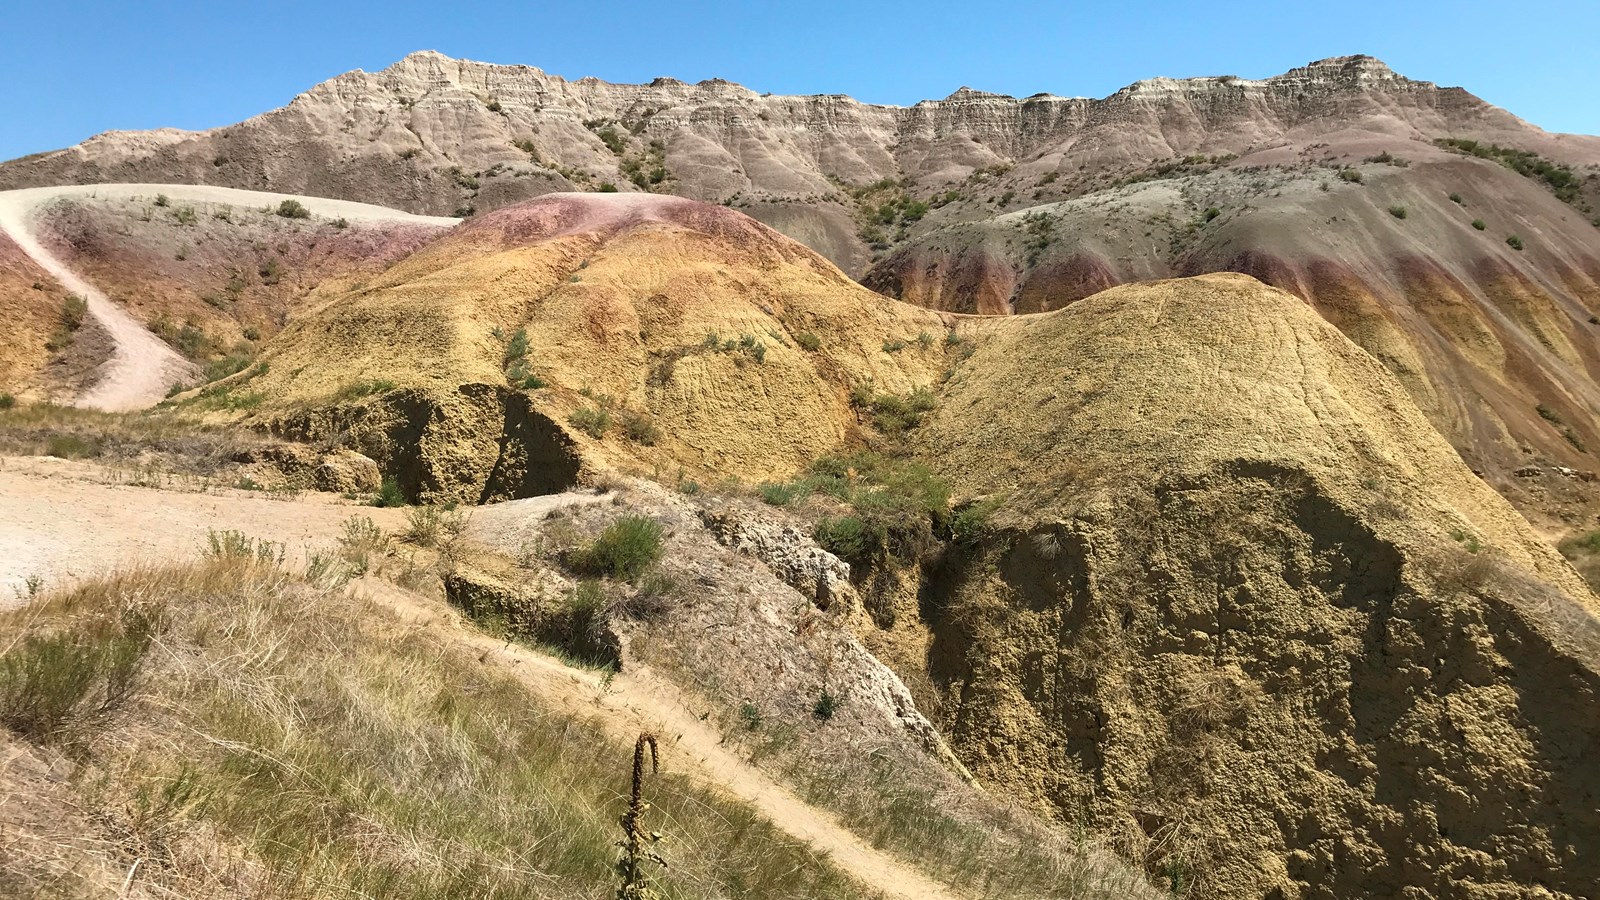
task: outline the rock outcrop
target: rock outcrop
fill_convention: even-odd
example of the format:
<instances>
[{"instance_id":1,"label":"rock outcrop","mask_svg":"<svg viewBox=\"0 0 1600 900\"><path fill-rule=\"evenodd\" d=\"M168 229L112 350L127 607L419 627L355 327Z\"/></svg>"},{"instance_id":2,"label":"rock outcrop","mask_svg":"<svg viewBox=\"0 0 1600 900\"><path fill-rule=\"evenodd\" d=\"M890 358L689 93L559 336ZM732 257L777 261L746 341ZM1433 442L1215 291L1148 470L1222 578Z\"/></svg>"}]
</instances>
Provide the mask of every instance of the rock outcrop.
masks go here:
<instances>
[{"instance_id":1,"label":"rock outcrop","mask_svg":"<svg viewBox=\"0 0 1600 900\"><path fill-rule=\"evenodd\" d=\"M927 197L953 191L963 199L935 208L929 222L960 221L990 214L994 198L1042 187L1055 196L1071 196L1090 178L1121 173L1173 158L1243 156L1269 148L1308 144L1330 134L1409 138L1454 135L1508 143L1572 162L1600 162L1600 139L1549 135L1459 89L1408 79L1368 56L1326 59L1263 81L1226 77L1141 81L1100 100L1040 94L1021 99L966 89L907 107L869 105L841 96L769 96L720 79L688 84L665 77L643 85L609 84L590 77L572 81L526 66L490 65L420 51L375 74L353 70L314 87L281 109L210 131L111 132L74 147L0 164L0 188L73 182L182 181L363 200L412 211L442 214L493 208L545 193L578 189L652 190L717 202L745 203L753 214L821 250L853 275L866 266L870 236L857 233L858 202L849 189L891 178ZM1052 172L1060 183L1039 185Z\"/></svg>"}]
</instances>

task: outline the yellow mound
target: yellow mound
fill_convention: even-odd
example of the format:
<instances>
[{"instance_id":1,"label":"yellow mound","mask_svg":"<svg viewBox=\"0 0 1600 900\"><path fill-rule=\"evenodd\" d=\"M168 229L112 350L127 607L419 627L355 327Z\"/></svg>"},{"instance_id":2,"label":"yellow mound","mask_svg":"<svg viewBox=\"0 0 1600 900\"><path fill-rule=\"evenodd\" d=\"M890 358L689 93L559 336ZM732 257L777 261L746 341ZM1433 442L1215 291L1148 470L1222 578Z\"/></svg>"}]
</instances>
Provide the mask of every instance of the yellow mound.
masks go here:
<instances>
[{"instance_id":1,"label":"yellow mound","mask_svg":"<svg viewBox=\"0 0 1600 900\"><path fill-rule=\"evenodd\" d=\"M1500 497L1470 473L1387 371L1299 300L1245 276L1219 275L1114 288L1055 313L972 324L985 335L919 436L926 459L970 494L1004 497L985 534L950 552L920 597L928 663L952 746L979 779L1116 841L1124 851L1194 897L1514 896L1539 886L1552 897L1583 897L1600 872L1586 848L1600 820L1597 783L1585 757L1600 738L1600 637L1592 597L1575 574Z\"/></svg>"},{"instance_id":2,"label":"yellow mound","mask_svg":"<svg viewBox=\"0 0 1600 900\"><path fill-rule=\"evenodd\" d=\"M1558 556L1497 493L1470 472L1389 372L1299 299L1244 275L1222 274L1115 287L1053 314L971 322L970 328L984 335L975 354L946 388L946 396L923 433L927 458L970 493L1015 492L1014 509L1047 516L1065 481L1147 480L1177 471L1202 472L1222 463L1249 460L1291 463L1319 480L1339 499L1360 508L1381 500L1397 505L1414 527L1437 537L1464 529L1538 575L1581 597L1588 593Z\"/></svg>"},{"instance_id":3,"label":"yellow mound","mask_svg":"<svg viewBox=\"0 0 1600 900\"><path fill-rule=\"evenodd\" d=\"M397 465L415 493L476 499L505 450L501 423L507 402L536 419L547 451L581 456L589 466L609 464L698 478L729 476L757 479L787 474L844 441L856 422L848 397L853 386L870 383L876 391L902 394L933 382L947 366L947 316L890 301L860 287L814 253L732 210L670 198L617 195L556 195L474 220L354 292L325 298L318 308L286 329L267 356L268 371L233 389L262 395L260 414L292 432L311 435L353 426L351 415L304 415L304 411L377 404L396 390L435 412L363 415L355 430L382 431L369 450L392 458L408 440L425 443L423 466ZM584 411L604 412L613 422L600 437L574 426ZM519 492L497 483L488 495Z\"/></svg>"}]
</instances>

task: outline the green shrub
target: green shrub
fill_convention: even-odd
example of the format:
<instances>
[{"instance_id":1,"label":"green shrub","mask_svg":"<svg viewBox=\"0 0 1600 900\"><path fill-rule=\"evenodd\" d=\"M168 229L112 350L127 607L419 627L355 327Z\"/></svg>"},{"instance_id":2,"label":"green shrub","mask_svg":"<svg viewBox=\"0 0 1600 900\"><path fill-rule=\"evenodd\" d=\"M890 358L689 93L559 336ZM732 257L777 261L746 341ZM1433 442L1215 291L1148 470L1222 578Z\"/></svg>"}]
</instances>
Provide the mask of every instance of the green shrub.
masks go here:
<instances>
[{"instance_id":1,"label":"green shrub","mask_svg":"<svg viewBox=\"0 0 1600 900\"><path fill-rule=\"evenodd\" d=\"M636 443L647 446L654 446L661 438L661 431L654 423L648 413L631 410L623 410L619 415L620 422L623 433L630 440Z\"/></svg>"},{"instance_id":2,"label":"green shrub","mask_svg":"<svg viewBox=\"0 0 1600 900\"><path fill-rule=\"evenodd\" d=\"M525 358L529 349L529 342L527 333L525 328L519 328L512 336L508 342L503 355L503 363L508 364Z\"/></svg>"},{"instance_id":3,"label":"green shrub","mask_svg":"<svg viewBox=\"0 0 1600 900\"><path fill-rule=\"evenodd\" d=\"M618 188L614 182L603 182L597 188L598 192L605 193L614 193L618 192Z\"/></svg>"},{"instance_id":4,"label":"green shrub","mask_svg":"<svg viewBox=\"0 0 1600 900\"><path fill-rule=\"evenodd\" d=\"M157 194L154 200L154 204L155 206L164 208L168 206L170 202L166 194Z\"/></svg>"},{"instance_id":5,"label":"green shrub","mask_svg":"<svg viewBox=\"0 0 1600 900\"><path fill-rule=\"evenodd\" d=\"M874 427L888 435L897 436L919 426L924 415L935 407L935 395L927 388L919 388L904 397L887 394L876 394L863 385L852 392L852 403L870 414Z\"/></svg>"},{"instance_id":6,"label":"green shrub","mask_svg":"<svg viewBox=\"0 0 1600 900\"><path fill-rule=\"evenodd\" d=\"M1364 182L1364 178L1358 170L1352 169L1345 169L1340 172L1339 176L1343 181L1351 183L1360 184Z\"/></svg>"},{"instance_id":7,"label":"green shrub","mask_svg":"<svg viewBox=\"0 0 1600 900\"><path fill-rule=\"evenodd\" d=\"M823 721L831 720L838 708L840 702L839 697L824 687L821 691L812 711L814 718Z\"/></svg>"},{"instance_id":8,"label":"green shrub","mask_svg":"<svg viewBox=\"0 0 1600 900\"><path fill-rule=\"evenodd\" d=\"M1221 215L1221 210L1215 207L1211 207L1206 209L1203 215L1204 221L1208 223L1212 221Z\"/></svg>"},{"instance_id":9,"label":"green shrub","mask_svg":"<svg viewBox=\"0 0 1600 900\"><path fill-rule=\"evenodd\" d=\"M857 516L824 517L815 524L812 537L821 548L846 561L855 562L866 561L882 544L884 536L876 534L866 522Z\"/></svg>"},{"instance_id":10,"label":"green shrub","mask_svg":"<svg viewBox=\"0 0 1600 900\"><path fill-rule=\"evenodd\" d=\"M9 410L16 406L16 399L10 392L0 392L0 411Z\"/></svg>"},{"instance_id":11,"label":"green shrub","mask_svg":"<svg viewBox=\"0 0 1600 900\"><path fill-rule=\"evenodd\" d=\"M192 207L187 206L174 209L174 220L179 224L185 226L192 226L196 224L197 220L197 216L195 211Z\"/></svg>"},{"instance_id":12,"label":"green shrub","mask_svg":"<svg viewBox=\"0 0 1600 900\"><path fill-rule=\"evenodd\" d=\"M1388 212L1394 217L1398 219L1407 219L1407 209L1403 206L1396 205L1388 208Z\"/></svg>"},{"instance_id":13,"label":"green shrub","mask_svg":"<svg viewBox=\"0 0 1600 900\"><path fill-rule=\"evenodd\" d=\"M1524 248L1524 244L1521 238L1516 235L1511 235L1506 238L1506 244L1512 248L1512 249L1521 252Z\"/></svg>"},{"instance_id":14,"label":"green shrub","mask_svg":"<svg viewBox=\"0 0 1600 900\"><path fill-rule=\"evenodd\" d=\"M612 418L610 412L604 408L583 407L573 412L569 420L573 426L595 438L603 438L612 425Z\"/></svg>"},{"instance_id":15,"label":"green shrub","mask_svg":"<svg viewBox=\"0 0 1600 900\"><path fill-rule=\"evenodd\" d=\"M42 745L56 742L76 725L85 724L117 707L133 693L150 647L166 621L160 607L147 603L128 605L119 610L101 610L76 618L69 629L54 632L30 633L10 645L0 661L0 722L17 734Z\"/></svg>"},{"instance_id":16,"label":"green shrub","mask_svg":"<svg viewBox=\"0 0 1600 900\"><path fill-rule=\"evenodd\" d=\"M1470 224L1475 230L1482 231L1486 230L1486 223L1481 219L1476 219Z\"/></svg>"},{"instance_id":17,"label":"green shrub","mask_svg":"<svg viewBox=\"0 0 1600 900\"><path fill-rule=\"evenodd\" d=\"M1450 201L1459 205L1464 205L1464 200L1459 193L1451 193L1448 198Z\"/></svg>"},{"instance_id":18,"label":"green shrub","mask_svg":"<svg viewBox=\"0 0 1600 900\"><path fill-rule=\"evenodd\" d=\"M592 575L603 575L631 579L641 574L659 559L662 552L664 529L661 524L646 516L631 514L621 518L606 527L593 543L572 555L571 564L575 570Z\"/></svg>"},{"instance_id":19,"label":"green shrub","mask_svg":"<svg viewBox=\"0 0 1600 900\"><path fill-rule=\"evenodd\" d=\"M98 439L88 439L72 434L50 436L46 445L46 455L64 459L78 459L99 456L102 450Z\"/></svg>"},{"instance_id":20,"label":"green shrub","mask_svg":"<svg viewBox=\"0 0 1600 900\"><path fill-rule=\"evenodd\" d=\"M759 729L763 723L763 717L758 707L750 701L744 701L739 708L739 717L748 730L754 731Z\"/></svg>"},{"instance_id":21,"label":"green shrub","mask_svg":"<svg viewBox=\"0 0 1600 900\"><path fill-rule=\"evenodd\" d=\"M291 219L305 219L310 217L310 211L299 201L295 199L285 199L278 206L275 211L278 216Z\"/></svg>"},{"instance_id":22,"label":"green shrub","mask_svg":"<svg viewBox=\"0 0 1600 900\"><path fill-rule=\"evenodd\" d=\"M1563 425L1563 420L1558 413L1546 405L1541 403L1536 406L1536 411L1540 417L1549 422L1556 425Z\"/></svg>"},{"instance_id":23,"label":"green shrub","mask_svg":"<svg viewBox=\"0 0 1600 900\"><path fill-rule=\"evenodd\" d=\"M893 354L905 349L907 344L904 340L892 339L884 342L882 346L883 352Z\"/></svg>"},{"instance_id":24,"label":"green shrub","mask_svg":"<svg viewBox=\"0 0 1600 900\"><path fill-rule=\"evenodd\" d=\"M392 475L383 479L372 505L383 508L395 508L407 506L407 498L396 480Z\"/></svg>"},{"instance_id":25,"label":"green shrub","mask_svg":"<svg viewBox=\"0 0 1600 900\"><path fill-rule=\"evenodd\" d=\"M87 314L88 306L86 298L75 293L67 297L64 303L61 319L61 323L68 329L74 331L79 330L84 323Z\"/></svg>"},{"instance_id":26,"label":"green shrub","mask_svg":"<svg viewBox=\"0 0 1600 900\"><path fill-rule=\"evenodd\" d=\"M815 352L819 350L821 345L821 339L814 333L807 331L795 335L795 342L800 348L809 352Z\"/></svg>"},{"instance_id":27,"label":"green shrub","mask_svg":"<svg viewBox=\"0 0 1600 900\"><path fill-rule=\"evenodd\" d=\"M334 402L343 402L377 394L387 393L394 390L396 386L395 382L385 379L367 379L350 383L339 389L330 399Z\"/></svg>"}]
</instances>

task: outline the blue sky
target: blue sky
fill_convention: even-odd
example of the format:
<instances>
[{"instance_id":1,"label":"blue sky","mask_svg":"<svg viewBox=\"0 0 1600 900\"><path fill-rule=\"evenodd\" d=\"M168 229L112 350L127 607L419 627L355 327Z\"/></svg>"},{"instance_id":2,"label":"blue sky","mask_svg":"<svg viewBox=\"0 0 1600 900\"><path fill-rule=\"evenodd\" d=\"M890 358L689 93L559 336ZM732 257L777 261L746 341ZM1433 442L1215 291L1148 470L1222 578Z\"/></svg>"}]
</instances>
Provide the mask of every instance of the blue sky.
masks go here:
<instances>
[{"instance_id":1,"label":"blue sky","mask_svg":"<svg viewBox=\"0 0 1600 900\"><path fill-rule=\"evenodd\" d=\"M1549 130L1600 134L1600 81L1594 37L1600 33L1600 0L1551 0L1528 6L1496 0L1344 0L1338 3L1250 0L1098 0L1092 3L850 2L771 3L689 2L384 2L97 2L14 0L0 18L0 159L70 145L102 130L220 126L278 106L317 82L351 68L377 70L417 48L492 62L529 64L563 76L639 82L663 74L689 81L718 76L777 93L849 93L865 101L907 104L965 86L1021 96L1037 92L1100 97L1140 77L1230 74L1260 78L1321 57L1362 52L1377 56L1408 76L1465 88Z\"/></svg>"}]
</instances>

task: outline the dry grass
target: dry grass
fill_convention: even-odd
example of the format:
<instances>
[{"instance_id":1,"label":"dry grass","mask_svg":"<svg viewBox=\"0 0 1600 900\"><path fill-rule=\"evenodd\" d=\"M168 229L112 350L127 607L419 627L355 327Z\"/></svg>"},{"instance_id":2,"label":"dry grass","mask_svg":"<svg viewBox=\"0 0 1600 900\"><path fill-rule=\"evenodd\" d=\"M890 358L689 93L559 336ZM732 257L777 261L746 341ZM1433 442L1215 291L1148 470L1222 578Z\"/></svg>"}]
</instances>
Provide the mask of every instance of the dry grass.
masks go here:
<instances>
[{"instance_id":1,"label":"dry grass","mask_svg":"<svg viewBox=\"0 0 1600 900\"><path fill-rule=\"evenodd\" d=\"M229 467L233 455L241 450L266 443L265 439L241 429L207 424L171 411L160 410L142 413L112 413L48 404L32 404L0 409L0 455L47 455L149 465L159 461L165 470L210 475Z\"/></svg>"},{"instance_id":2,"label":"dry grass","mask_svg":"<svg viewBox=\"0 0 1600 900\"><path fill-rule=\"evenodd\" d=\"M838 746L802 736L798 727L777 721L752 723L746 710L738 720L724 724L730 739L750 742L756 758L779 770L808 802L833 811L846 826L876 847L912 861L928 874L972 898L1080 900L1161 896L1137 870L1105 850L1073 841L1002 803L927 777L925 760L907 761L879 748Z\"/></svg>"},{"instance_id":3,"label":"dry grass","mask_svg":"<svg viewBox=\"0 0 1600 900\"><path fill-rule=\"evenodd\" d=\"M74 883L79 871L124 872L140 860L131 893L145 896L315 898L603 898L615 893L615 826L628 801L627 754L582 717L541 707L527 689L433 630L400 625L386 608L311 583L235 539L221 538L216 557L189 567L132 571L44 597L26 609L0 614L0 697L11 733L34 743L29 755L58 758L69 774L72 801L97 831L90 845L13 833L2 885L24 896L47 896ZM672 836L673 867L657 879L664 897L850 897L859 893L823 860L777 833L751 810L666 772L647 789L655 822ZM71 658L72 679L50 674ZM12 792L0 807L27 799Z\"/></svg>"}]
</instances>

